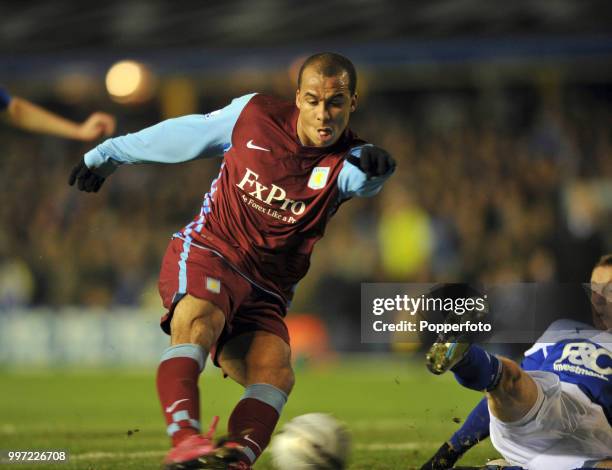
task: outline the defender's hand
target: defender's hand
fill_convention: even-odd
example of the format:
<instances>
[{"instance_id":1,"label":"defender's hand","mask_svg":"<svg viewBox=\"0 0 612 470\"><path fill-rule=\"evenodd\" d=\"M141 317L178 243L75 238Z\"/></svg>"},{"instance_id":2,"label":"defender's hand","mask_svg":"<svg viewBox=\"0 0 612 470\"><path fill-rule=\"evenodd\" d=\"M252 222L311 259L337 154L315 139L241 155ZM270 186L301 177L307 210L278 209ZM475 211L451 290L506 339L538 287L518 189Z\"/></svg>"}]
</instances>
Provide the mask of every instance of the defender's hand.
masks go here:
<instances>
[{"instance_id":1,"label":"defender's hand","mask_svg":"<svg viewBox=\"0 0 612 470\"><path fill-rule=\"evenodd\" d=\"M434 456L422 466L420 470L442 470L451 469L459 458L462 456L462 452L453 449L448 442L445 442L438 450Z\"/></svg>"},{"instance_id":2,"label":"defender's hand","mask_svg":"<svg viewBox=\"0 0 612 470\"><path fill-rule=\"evenodd\" d=\"M87 192L98 192L105 180L105 178L96 174L88 168L82 159L72 170L68 182L71 186L78 182L77 186L79 190Z\"/></svg>"},{"instance_id":3,"label":"defender's hand","mask_svg":"<svg viewBox=\"0 0 612 470\"><path fill-rule=\"evenodd\" d=\"M359 168L369 177L373 177L386 175L395 168L396 162L387 151L379 147L369 145L362 147L360 157L359 159L351 155L346 159Z\"/></svg>"},{"instance_id":4,"label":"defender's hand","mask_svg":"<svg viewBox=\"0 0 612 470\"><path fill-rule=\"evenodd\" d=\"M114 133L116 125L116 121L114 117L106 113L100 112L96 112L87 117L89 118L79 125L77 134L77 138L84 141L92 141L105 136L109 136Z\"/></svg>"}]
</instances>

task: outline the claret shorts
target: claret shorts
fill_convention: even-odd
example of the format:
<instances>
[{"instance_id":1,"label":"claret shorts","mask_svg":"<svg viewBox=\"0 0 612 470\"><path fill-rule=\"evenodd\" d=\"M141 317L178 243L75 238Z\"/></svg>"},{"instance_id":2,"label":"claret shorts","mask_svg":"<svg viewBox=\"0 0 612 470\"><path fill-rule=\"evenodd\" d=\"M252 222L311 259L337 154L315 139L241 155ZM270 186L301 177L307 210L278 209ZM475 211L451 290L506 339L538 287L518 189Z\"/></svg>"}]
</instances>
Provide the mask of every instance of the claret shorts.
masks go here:
<instances>
[{"instance_id":1,"label":"claret shorts","mask_svg":"<svg viewBox=\"0 0 612 470\"><path fill-rule=\"evenodd\" d=\"M170 325L174 309L178 302L187 294L194 297L207 300L219 307L226 317L226 325L217 343L211 352L214 363L218 366L217 357L224 344L233 338L243 333L255 331L265 331L276 335L289 344L289 335L284 319L286 311L282 299L255 286L221 257L212 251L175 237L170 242L163 259L158 284L160 295L167 312L161 319L160 325L164 332L170 335Z\"/></svg>"}]
</instances>

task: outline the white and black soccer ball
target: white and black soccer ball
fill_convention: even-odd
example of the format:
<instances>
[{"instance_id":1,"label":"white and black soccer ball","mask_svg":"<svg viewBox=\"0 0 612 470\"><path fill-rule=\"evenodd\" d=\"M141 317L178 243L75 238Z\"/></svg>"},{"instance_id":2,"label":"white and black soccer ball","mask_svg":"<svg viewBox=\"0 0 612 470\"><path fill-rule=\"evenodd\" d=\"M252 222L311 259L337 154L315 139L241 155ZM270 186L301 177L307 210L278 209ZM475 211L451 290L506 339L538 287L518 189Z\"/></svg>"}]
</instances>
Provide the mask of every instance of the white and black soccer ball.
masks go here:
<instances>
[{"instance_id":1,"label":"white and black soccer ball","mask_svg":"<svg viewBox=\"0 0 612 470\"><path fill-rule=\"evenodd\" d=\"M350 450L350 436L345 426L332 416L322 413L311 413L299 416L286 423L274 437L270 448L274 466L279 470L343 470L346 466Z\"/></svg>"}]
</instances>

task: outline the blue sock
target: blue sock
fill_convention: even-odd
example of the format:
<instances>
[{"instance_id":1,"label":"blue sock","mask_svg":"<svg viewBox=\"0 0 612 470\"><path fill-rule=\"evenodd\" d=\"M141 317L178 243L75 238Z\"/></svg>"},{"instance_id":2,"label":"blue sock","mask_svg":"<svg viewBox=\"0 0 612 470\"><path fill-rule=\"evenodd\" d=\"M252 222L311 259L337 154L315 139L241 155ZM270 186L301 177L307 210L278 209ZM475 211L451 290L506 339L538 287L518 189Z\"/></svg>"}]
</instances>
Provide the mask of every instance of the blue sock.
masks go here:
<instances>
[{"instance_id":1,"label":"blue sock","mask_svg":"<svg viewBox=\"0 0 612 470\"><path fill-rule=\"evenodd\" d=\"M465 452L489 435L489 428L490 418L488 408L487 399L483 398L468 416L459 430L455 432L449 441L454 450Z\"/></svg>"},{"instance_id":2,"label":"blue sock","mask_svg":"<svg viewBox=\"0 0 612 470\"><path fill-rule=\"evenodd\" d=\"M451 369L453 372L457 381L462 385L473 390L484 391L490 391L498 385L502 375L502 362L496 357L487 353L484 349L476 345L471 345L463 359Z\"/></svg>"}]
</instances>

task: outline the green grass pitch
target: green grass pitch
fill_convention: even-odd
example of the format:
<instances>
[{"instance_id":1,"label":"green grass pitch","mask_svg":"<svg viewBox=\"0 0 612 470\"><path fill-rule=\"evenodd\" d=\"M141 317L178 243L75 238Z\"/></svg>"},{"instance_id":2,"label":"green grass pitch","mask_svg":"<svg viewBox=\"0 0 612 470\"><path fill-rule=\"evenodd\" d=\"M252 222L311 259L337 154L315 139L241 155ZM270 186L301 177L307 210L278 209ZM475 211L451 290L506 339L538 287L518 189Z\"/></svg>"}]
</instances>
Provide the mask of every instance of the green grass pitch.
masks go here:
<instances>
[{"instance_id":1,"label":"green grass pitch","mask_svg":"<svg viewBox=\"0 0 612 470\"><path fill-rule=\"evenodd\" d=\"M77 470L158 469L169 444L154 388L154 370L137 371L115 370L64 370L20 371L4 369L0 373L0 450L50 449L54 448L70 450L71 460L66 464L2 465L1 468ZM328 412L345 422L351 431L354 445L349 469L417 469L457 427L480 398L479 394L460 388L450 375L438 377L428 374L421 362L406 358L375 358L361 357L335 361L323 367L298 368L296 386L285 409L281 422L307 412ZM204 427L216 413L221 417L219 435L223 434L228 415L241 394L241 387L221 376L219 370L209 365L200 380ZM465 465L481 464L498 455L487 440L468 453L459 464ZM272 469L269 453L265 453L254 468L258 470Z\"/></svg>"}]
</instances>

